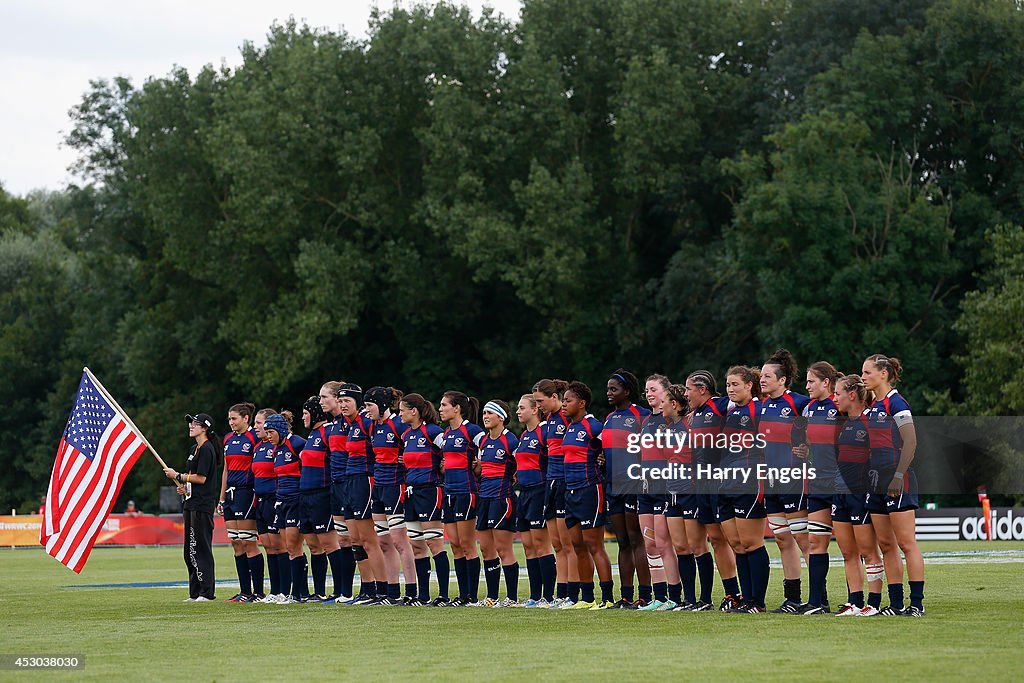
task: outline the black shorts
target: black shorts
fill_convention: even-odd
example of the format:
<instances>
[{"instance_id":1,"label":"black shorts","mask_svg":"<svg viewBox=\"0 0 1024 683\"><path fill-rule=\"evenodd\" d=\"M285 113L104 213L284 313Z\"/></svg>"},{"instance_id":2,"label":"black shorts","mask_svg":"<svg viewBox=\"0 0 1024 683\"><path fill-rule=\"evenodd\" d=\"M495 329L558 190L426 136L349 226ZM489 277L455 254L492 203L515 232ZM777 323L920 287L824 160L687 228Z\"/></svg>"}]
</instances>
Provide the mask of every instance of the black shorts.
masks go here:
<instances>
[{"instance_id":1,"label":"black shorts","mask_svg":"<svg viewBox=\"0 0 1024 683\"><path fill-rule=\"evenodd\" d=\"M526 531L544 528L546 523L544 506L547 486L540 485L520 490L516 506L516 531Z\"/></svg>"},{"instance_id":2,"label":"black shorts","mask_svg":"<svg viewBox=\"0 0 1024 683\"><path fill-rule=\"evenodd\" d=\"M491 499L480 498L477 507L476 530L496 530L516 532L516 525L515 496L505 498Z\"/></svg>"},{"instance_id":3,"label":"black shorts","mask_svg":"<svg viewBox=\"0 0 1024 683\"><path fill-rule=\"evenodd\" d=\"M310 491L300 492L300 530L304 533L324 534L333 529L333 522L331 512L331 491L327 488Z\"/></svg>"},{"instance_id":4,"label":"black shorts","mask_svg":"<svg viewBox=\"0 0 1024 683\"><path fill-rule=\"evenodd\" d=\"M831 515L833 522L843 522L856 526L870 523L870 515L867 504L867 494L838 493L833 496L831 510Z\"/></svg>"},{"instance_id":5,"label":"black shorts","mask_svg":"<svg viewBox=\"0 0 1024 683\"><path fill-rule=\"evenodd\" d=\"M346 517L346 510L348 495L349 481L345 479L333 481L331 488L331 509L332 515Z\"/></svg>"},{"instance_id":6,"label":"black shorts","mask_svg":"<svg viewBox=\"0 0 1024 683\"><path fill-rule=\"evenodd\" d=\"M717 496L689 493L680 495L670 494L667 502L665 516L670 517L678 517L695 520L704 525L717 523Z\"/></svg>"},{"instance_id":7,"label":"black shorts","mask_svg":"<svg viewBox=\"0 0 1024 683\"><path fill-rule=\"evenodd\" d=\"M768 494L764 496L764 504L767 514L789 514L808 510L808 502L806 494L802 493L788 493L784 494Z\"/></svg>"},{"instance_id":8,"label":"black shorts","mask_svg":"<svg viewBox=\"0 0 1024 683\"><path fill-rule=\"evenodd\" d=\"M560 518L564 519L566 515L566 510L565 495L566 491L564 479L554 479L546 482L545 508L545 520Z\"/></svg>"},{"instance_id":9,"label":"black shorts","mask_svg":"<svg viewBox=\"0 0 1024 683\"><path fill-rule=\"evenodd\" d=\"M401 485L383 485L375 484L373 492L373 496L372 513L380 515L400 515L404 517L405 513L405 487Z\"/></svg>"},{"instance_id":10,"label":"black shorts","mask_svg":"<svg viewBox=\"0 0 1024 683\"><path fill-rule=\"evenodd\" d=\"M225 521L231 521L252 520L256 518L255 495L252 488L230 488L225 491L225 497L223 507L223 517Z\"/></svg>"},{"instance_id":11,"label":"black shorts","mask_svg":"<svg viewBox=\"0 0 1024 683\"><path fill-rule=\"evenodd\" d=\"M430 522L442 520L443 494L441 487L436 485L425 485L421 486L410 486L406 488L405 517L407 522Z\"/></svg>"},{"instance_id":12,"label":"black shorts","mask_svg":"<svg viewBox=\"0 0 1024 683\"><path fill-rule=\"evenodd\" d=\"M625 494L623 495L606 495L607 505L607 511L609 515L623 514L627 513L638 514L638 494Z\"/></svg>"},{"instance_id":13,"label":"black shorts","mask_svg":"<svg viewBox=\"0 0 1024 683\"><path fill-rule=\"evenodd\" d=\"M602 527L607 523L607 510L603 484L594 484L576 489L566 489L566 511L565 522L567 527L571 528L579 524L584 530Z\"/></svg>"},{"instance_id":14,"label":"black shorts","mask_svg":"<svg viewBox=\"0 0 1024 683\"><path fill-rule=\"evenodd\" d=\"M297 528L303 533L311 533L311 527L304 525L301 515L301 506L299 498L295 498L287 501L278 500L276 503L275 514L275 525L280 531L289 528ZM304 527L310 530L304 530Z\"/></svg>"},{"instance_id":15,"label":"black shorts","mask_svg":"<svg viewBox=\"0 0 1024 683\"><path fill-rule=\"evenodd\" d=\"M275 512L276 494L256 495L256 514L257 530L259 534L273 533L274 534L278 533L278 528L275 523Z\"/></svg>"},{"instance_id":16,"label":"black shorts","mask_svg":"<svg viewBox=\"0 0 1024 683\"><path fill-rule=\"evenodd\" d=\"M468 521L476 519L476 494L464 493L445 493L442 508L442 521L445 523L452 523Z\"/></svg>"},{"instance_id":17,"label":"black shorts","mask_svg":"<svg viewBox=\"0 0 1024 683\"><path fill-rule=\"evenodd\" d=\"M346 519L359 520L372 519L372 509L374 481L370 475L354 475L350 477L346 505Z\"/></svg>"},{"instance_id":18,"label":"black shorts","mask_svg":"<svg viewBox=\"0 0 1024 683\"><path fill-rule=\"evenodd\" d=\"M810 494L806 497L807 501L807 512L812 513L824 510L830 510L833 503L833 495Z\"/></svg>"},{"instance_id":19,"label":"black shorts","mask_svg":"<svg viewBox=\"0 0 1024 683\"><path fill-rule=\"evenodd\" d=\"M719 516L721 522L722 509L731 510L731 516L724 518L751 519L765 519L767 515L762 494L726 494L719 494Z\"/></svg>"},{"instance_id":20,"label":"black shorts","mask_svg":"<svg viewBox=\"0 0 1024 683\"><path fill-rule=\"evenodd\" d=\"M913 469L908 469L904 476L904 491L898 496L890 496L886 493L871 493L868 497L868 508L871 513L884 514L914 510L918 509L919 505L918 498L918 483ZM881 487L886 487L893 476L891 471L878 478Z\"/></svg>"},{"instance_id":21,"label":"black shorts","mask_svg":"<svg viewBox=\"0 0 1024 683\"><path fill-rule=\"evenodd\" d=\"M637 502L637 513L643 515L649 514L660 515L665 514L667 497L663 496L647 494L640 494L636 496Z\"/></svg>"}]
</instances>

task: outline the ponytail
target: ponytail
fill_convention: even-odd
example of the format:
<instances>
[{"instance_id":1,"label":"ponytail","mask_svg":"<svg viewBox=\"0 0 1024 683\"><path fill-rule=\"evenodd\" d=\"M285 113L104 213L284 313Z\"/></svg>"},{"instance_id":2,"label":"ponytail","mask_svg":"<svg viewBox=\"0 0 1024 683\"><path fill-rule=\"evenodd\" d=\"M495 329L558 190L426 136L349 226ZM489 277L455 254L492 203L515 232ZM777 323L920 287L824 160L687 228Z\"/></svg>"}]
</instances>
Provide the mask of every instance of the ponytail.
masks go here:
<instances>
[{"instance_id":1,"label":"ponytail","mask_svg":"<svg viewBox=\"0 0 1024 683\"><path fill-rule=\"evenodd\" d=\"M475 424L479 421L480 407L480 403L476 397L468 396L464 393L452 390L449 390L442 395L448 399L451 404L460 408L462 419Z\"/></svg>"},{"instance_id":2,"label":"ponytail","mask_svg":"<svg viewBox=\"0 0 1024 683\"><path fill-rule=\"evenodd\" d=\"M569 385L566 381L559 379L540 379L533 387L533 391L539 391L545 396L549 397L556 394L560 401Z\"/></svg>"},{"instance_id":3,"label":"ponytail","mask_svg":"<svg viewBox=\"0 0 1024 683\"><path fill-rule=\"evenodd\" d=\"M251 423L256 410L255 405L247 402L243 402L232 405L229 409L229 412L235 412L245 418Z\"/></svg>"},{"instance_id":4,"label":"ponytail","mask_svg":"<svg viewBox=\"0 0 1024 683\"><path fill-rule=\"evenodd\" d=\"M873 354L866 359L865 362L869 361L873 363L878 371L887 371L890 385L895 385L900 381L902 374L902 365L899 359L895 357L888 357L883 354Z\"/></svg>"},{"instance_id":5,"label":"ponytail","mask_svg":"<svg viewBox=\"0 0 1024 683\"><path fill-rule=\"evenodd\" d=\"M421 394L415 393L410 393L401 398L400 403L404 403L409 409L417 411L422 422L426 424L436 424L438 420L438 415L432 403L424 398Z\"/></svg>"},{"instance_id":6,"label":"ponytail","mask_svg":"<svg viewBox=\"0 0 1024 683\"><path fill-rule=\"evenodd\" d=\"M838 379L841 375L836 368L826 361L819 361L812 364L808 367L808 372L810 372L823 381L827 382L829 386L830 392L835 393Z\"/></svg>"},{"instance_id":7,"label":"ponytail","mask_svg":"<svg viewBox=\"0 0 1024 683\"><path fill-rule=\"evenodd\" d=\"M798 371L798 367L791 353L786 349L778 349L765 363L765 365L776 365L780 367L780 372L775 373L785 377L784 386L788 389L796 375Z\"/></svg>"}]
</instances>

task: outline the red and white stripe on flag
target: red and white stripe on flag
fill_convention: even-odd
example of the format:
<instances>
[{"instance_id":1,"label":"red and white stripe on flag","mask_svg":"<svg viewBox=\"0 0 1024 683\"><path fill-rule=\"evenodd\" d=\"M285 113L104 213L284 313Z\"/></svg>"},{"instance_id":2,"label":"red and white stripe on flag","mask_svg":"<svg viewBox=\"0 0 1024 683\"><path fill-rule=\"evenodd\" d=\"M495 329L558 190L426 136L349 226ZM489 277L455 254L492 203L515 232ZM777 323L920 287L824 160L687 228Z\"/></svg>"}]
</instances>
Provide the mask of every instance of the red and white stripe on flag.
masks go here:
<instances>
[{"instance_id":1,"label":"red and white stripe on flag","mask_svg":"<svg viewBox=\"0 0 1024 683\"><path fill-rule=\"evenodd\" d=\"M145 440L94 382L89 373L85 372L82 377L75 403L60 442L48 489L39 541L51 556L78 574L84 567L94 543L116 500L125 479L138 458L147 447Z\"/></svg>"}]
</instances>

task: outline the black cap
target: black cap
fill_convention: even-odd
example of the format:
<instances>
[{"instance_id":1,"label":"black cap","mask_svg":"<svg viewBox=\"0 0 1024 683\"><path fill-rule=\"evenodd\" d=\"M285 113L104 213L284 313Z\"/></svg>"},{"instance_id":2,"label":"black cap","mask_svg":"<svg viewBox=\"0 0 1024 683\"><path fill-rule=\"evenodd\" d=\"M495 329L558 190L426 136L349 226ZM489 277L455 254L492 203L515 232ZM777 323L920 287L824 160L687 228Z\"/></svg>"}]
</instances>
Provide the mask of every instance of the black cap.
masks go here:
<instances>
[{"instance_id":1,"label":"black cap","mask_svg":"<svg viewBox=\"0 0 1024 683\"><path fill-rule=\"evenodd\" d=\"M186 423L190 424L194 422L198 422L208 429L213 427L214 422L212 417L205 413L199 413L195 415L188 414L184 415Z\"/></svg>"}]
</instances>

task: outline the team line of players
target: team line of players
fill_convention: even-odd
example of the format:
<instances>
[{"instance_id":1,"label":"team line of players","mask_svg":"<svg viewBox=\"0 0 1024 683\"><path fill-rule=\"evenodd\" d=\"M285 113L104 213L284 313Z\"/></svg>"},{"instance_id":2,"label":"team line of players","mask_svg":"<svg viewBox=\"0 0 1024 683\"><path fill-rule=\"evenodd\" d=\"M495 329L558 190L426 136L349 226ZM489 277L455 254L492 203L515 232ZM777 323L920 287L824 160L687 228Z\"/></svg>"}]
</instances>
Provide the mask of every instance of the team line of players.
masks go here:
<instances>
[{"instance_id":1,"label":"team line of players","mask_svg":"<svg viewBox=\"0 0 1024 683\"><path fill-rule=\"evenodd\" d=\"M782 554L784 601L774 612L819 615L830 611L825 588L833 533L843 556L848 598L836 616L923 616L923 559L913 539L918 486L911 466L917 441L910 406L893 387L902 373L898 359L876 354L865 359L860 375L842 375L824 360L806 369L806 396L789 390L798 368L791 354L783 348L758 368L735 366L726 371L726 396L718 396L715 378L706 370L693 371L681 385L661 375L648 376L643 391L651 410L639 406L641 389L636 376L620 368L607 379L606 393L611 412L603 423L592 416L593 394L584 382L543 379L519 399L514 413L523 430L518 436L507 428L514 410L502 400L479 401L459 391L444 392L437 409L421 395L378 386L364 391L354 383L329 381L302 406L305 439L292 432L292 414L240 403L230 408L220 509L233 546L241 590L234 602L516 607L601 610L702 611L714 609L712 593L716 565L725 595L718 609L740 613L765 612L770 569L764 541L765 519ZM615 476L634 458L627 450L640 434L672 448L640 448L642 465L798 468L812 462L817 477L807 481L727 480L711 491L685 478L669 481L664 492L644 481L634 493ZM750 448L678 447L678 443L713 443L718 434L758 436ZM614 600L612 570L603 539L609 523L617 540L621 598ZM524 547L531 595L521 603L518 594L520 567L512 546L518 532ZM801 558L809 569L808 600L802 602ZM264 545L271 590L263 595L264 562L256 540ZM911 603L904 606L902 554L905 558ZM882 575L887 579L889 606L881 608ZM487 597L478 599L481 557ZM325 589L328 566L334 579L333 594ZM459 593L448 593L453 566ZM432 598L432 567L438 594ZM353 595L357 568L360 592Z\"/></svg>"}]
</instances>

